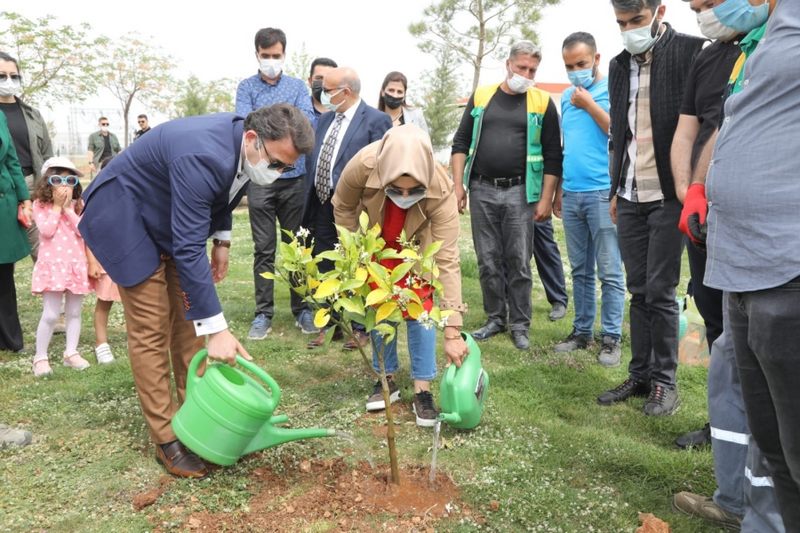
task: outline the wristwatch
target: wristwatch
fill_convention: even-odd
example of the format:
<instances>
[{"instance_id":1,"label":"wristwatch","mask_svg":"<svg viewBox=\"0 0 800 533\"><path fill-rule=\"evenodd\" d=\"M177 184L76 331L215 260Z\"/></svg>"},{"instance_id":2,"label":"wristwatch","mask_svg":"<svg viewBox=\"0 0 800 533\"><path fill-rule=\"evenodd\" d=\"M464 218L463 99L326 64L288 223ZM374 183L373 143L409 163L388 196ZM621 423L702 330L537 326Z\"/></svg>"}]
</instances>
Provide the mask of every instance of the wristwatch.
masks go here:
<instances>
[{"instance_id":1,"label":"wristwatch","mask_svg":"<svg viewBox=\"0 0 800 533\"><path fill-rule=\"evenodd\" d=\"M212 240L213 245L216 246L222 247L231 248L231 241L227 240L223 240L217 239L216 238Z\"/></svg>"}]
</instances>

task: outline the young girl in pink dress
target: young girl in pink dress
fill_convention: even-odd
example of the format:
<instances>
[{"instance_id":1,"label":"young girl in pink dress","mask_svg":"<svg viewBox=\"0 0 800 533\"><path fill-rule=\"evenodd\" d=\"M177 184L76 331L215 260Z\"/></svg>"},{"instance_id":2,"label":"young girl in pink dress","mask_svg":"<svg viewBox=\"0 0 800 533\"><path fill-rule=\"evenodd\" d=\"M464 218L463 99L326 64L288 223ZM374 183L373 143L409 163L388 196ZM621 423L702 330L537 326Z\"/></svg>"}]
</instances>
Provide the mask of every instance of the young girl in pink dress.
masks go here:
<instances>
[{"instance_id":1,"label":"young girl in pink dress","mask_svg":"<svg viewBox=\"0 0 800 533\"><path fill-rule=\"evenodd\" d=\"M108 364L114 362L114 356L108 341L108 327L109 315L113 302L121 301L117 286L111 279L87 247L86 251L88 262L88 272L91 284L96 294L96 303L94 313L94 322L96 345L95 352L98 364ZM103 159L100 163L101 171L110 162L113 156Z\"/></svg>"},{"instance_id":2,"label":"young girl in pink dress","mask_svg":"<svg viewBox=\"0 0 800 533\"><path fill-rule=\"evenodd\" d=\"M78 230L82 203L80 199L81 189L79 178L81 174L70 160L64 157L53 157L44 162L42 183L37 187L33 207L33 217L39 230L39 259L34 266L32 281L32 293L43 297L43 311L36 333L36 353L33 360L33 372L36 377L52 374L48 359L49 344L64 301L66 329L66 346L63 356L63 365L78 370L83 370L90 365L77 351L81 325L81 308L84 295L91 292L87 270L87 261L84 242Z\"/></svg>"}]
</instances>

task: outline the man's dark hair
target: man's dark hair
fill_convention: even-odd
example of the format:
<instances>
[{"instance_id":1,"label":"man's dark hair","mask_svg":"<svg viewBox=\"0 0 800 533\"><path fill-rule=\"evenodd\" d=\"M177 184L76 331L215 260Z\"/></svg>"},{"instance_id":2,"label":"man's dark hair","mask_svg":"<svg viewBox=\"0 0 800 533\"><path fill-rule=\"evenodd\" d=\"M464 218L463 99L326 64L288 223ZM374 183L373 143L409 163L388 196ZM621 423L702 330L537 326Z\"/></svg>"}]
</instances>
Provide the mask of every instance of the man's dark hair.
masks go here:
<instances>
[{"instance_id":1,"label":"man's dark hair","mask_svg":"<svg viewBox=\"0 0 800 533\"><path fill-rule=\"evenodd\" d=\"M310 154L314 145L314 133L309 120L302 111L289 104L281 103L262 107L248 114L244 122L244 130L254 130L262 140L279 140L290 136L296 150L302 154Z\"/></svg>"},{"instance_id":2,"label":"man's dark hair","mask_svg":"<svg viewBox=\"0 0 800 533\"><path fill-rule=\"evenodd\" d=\"M311 64L309 76L311 77L314 75L314 71L317 66L326 66L336 68L338 67L338 64L333 60L329 58L324 57L320 57L314 59Z\"/></svg>"},{"instance_id":3,"label":"man's dark hair","mask_svg":"<svg viewBox=\"0 0 800 533\"><path fill-rule=\"evenodd\" d=\"M662 0L611 0L611 4L615 10L632 13L637 13L646 8L650 10L654 13L657 8L662 4Z\"/></svg>"},{"instance_id":4,"label":"man's dark hair","mask_svg":"<svg viewBox=\"0 0 800 533\"><path fill-rule=\"evenodd\" d=\"M16 59L10 55L4 52L0 51L0 60L12 62L14 63L17 69L18 72L19 70L19 65L17 59Z\"/></svg>"},{"instance_id":5,"label":"man's dark hair","mask_svg":"<svg viewBox=\"0 0 800 533\"><path fill-rule=\"evenodd\" d=\"M256 52L258 52L260 48L269 48L277 43L281 43L283 52L285 54L286 46L286 35L282 30L275 28L268 28L259 29L254 38Z\"/></svg>"},{"instance_id":6,"label":"man's dark hair","mask_svg":"<svg viewBox=\"0 0 800 533\"><path fill-rule=\"evenodd\" d=\"M146 114L139 114L137 117L137 119L143 119L148 120L148 118Z\"/></svg>"},{"instance_id":7,"label":"man's dark hair","mask_svg":"<svg viewBox=\"0 0 800 533\"><path fill-rule=\"evenodd\" d=\"M565 38L562 45L562 50L567 50L580 43L586 44L591 49L592 53L596 53L597 49L595 38L590 33L584 32L574 32Z\"/></svg>"}]
</instances>

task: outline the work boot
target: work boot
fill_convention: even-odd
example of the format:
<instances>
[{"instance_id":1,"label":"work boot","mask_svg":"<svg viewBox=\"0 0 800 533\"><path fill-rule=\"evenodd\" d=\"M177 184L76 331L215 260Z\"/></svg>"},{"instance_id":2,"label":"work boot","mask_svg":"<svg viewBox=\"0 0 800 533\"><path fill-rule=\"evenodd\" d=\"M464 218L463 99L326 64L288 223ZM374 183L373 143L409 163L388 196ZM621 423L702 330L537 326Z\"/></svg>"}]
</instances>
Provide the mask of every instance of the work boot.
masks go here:
<instances>
[{"instance_id":1,"label":"work boot","mask_svg":"<svg viewBox=\"0 0 800 533\"><path fill-rule=\"evenodd\" d=\"M670 388L662 384L656 383L652 387L648 398L644 406L643 410L646 415L655 416L666 416L671 415L676 411L680 404L676 388Z\"/></svg>"},{"instance_id":2,"label":"work boot","mask_svg":"<svg viewBox=\"0 0 800 533\"><path fill-rule=\"evenodd\" d=\"M596 398L599 404L608 406L621 401L624 401L633 396L647 396L650 392L650 383L646 381L638 381L631 377L629 377L615 388L605 392Z\"/></svg>"},{"instance_id":3,"label":"work boot","mask_svg":"<svg viewBox=\"0 0 800 533\"><path fill-rule=\"evenodd\" d=\"M570 352L581 349L586 349L592 342L591 335L580 334L574 328L571 333L561 342L554 346L554 351L556 352L563 353Z\"/></svg>"},{"instance_id":4,"label":"work boot","mask_svg":"<svg viewBox=\"0 0 800 533\"><path fill-rule=\"evenodd\" d=\"M385 409L385 402L383 396L383 391L381 381L379 378L374 385L373 393L369 397L366 404L366 411L376 411ZM392 377L387 377L387 380L389 388L389 399L391 405L400 399L400 392Z\"/></svg>"},{"instance_id":5,"label":"work boot","mask_svg":"<svg viewBox=\"0 0 800 533\"><path fill-rule=\"evenodd\" d=\"M741 527L741 518L725 510L716 504L712 498L684 491L677 494L673 497L673 508L678 511L690 516L702 518L722 528L734 531L739 531Z\"/></svg>"},{"instance_id":6,"label":"work boot","mask_svg":"<svg viewBox=\"0 0 800 533\"><path fill-rule=\"evenodd\" d=\"M711 439L710 424L706 423L702 429L689 432L682 435L675 439L675 445L681 449L705 447L711 444Z\"/></svg>"}]
</instances>

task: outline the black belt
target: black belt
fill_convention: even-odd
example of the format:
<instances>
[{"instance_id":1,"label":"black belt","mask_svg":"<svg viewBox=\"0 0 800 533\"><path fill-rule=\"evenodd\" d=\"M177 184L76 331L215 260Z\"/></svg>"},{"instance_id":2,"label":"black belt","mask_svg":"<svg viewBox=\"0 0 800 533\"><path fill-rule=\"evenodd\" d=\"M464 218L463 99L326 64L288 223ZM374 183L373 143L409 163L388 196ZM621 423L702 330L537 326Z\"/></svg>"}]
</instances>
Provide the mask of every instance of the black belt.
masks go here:
<instances>
[{"instance_id":1,"label":"black belt","mask_svg":"<svg viewBox=\"0 0 800 533\"><path fill-rule=\"evenodd\" d=\"M478 174L473 174L472 178L484 183L489 184L497 188L508 188L525 183L524 182L524 176L500 177L491 177Z\"/></svg>"}]
</instances>

